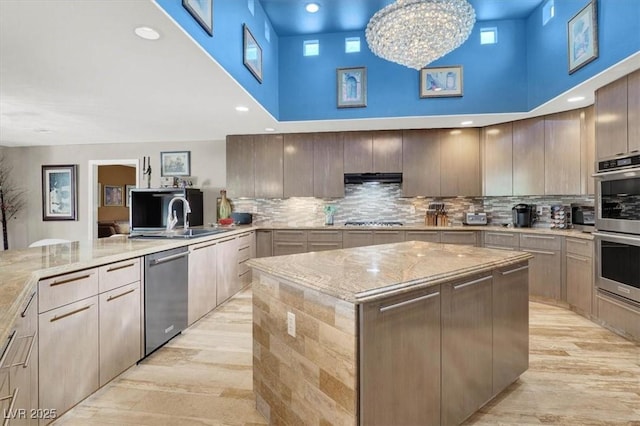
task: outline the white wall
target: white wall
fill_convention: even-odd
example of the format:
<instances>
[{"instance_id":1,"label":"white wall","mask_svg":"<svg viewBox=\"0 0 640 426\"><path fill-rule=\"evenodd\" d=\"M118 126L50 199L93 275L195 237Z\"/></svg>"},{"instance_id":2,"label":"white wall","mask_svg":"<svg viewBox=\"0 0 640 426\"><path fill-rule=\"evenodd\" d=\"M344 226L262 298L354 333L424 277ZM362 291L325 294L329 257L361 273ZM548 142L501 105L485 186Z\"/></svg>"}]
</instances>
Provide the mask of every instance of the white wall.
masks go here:
<instances>
[{"instance_id":1,"label":"white wall","mask_svg":"<svg viewBox=\"0 0 640 426\"><path fill-rule=\"evenodd\" d=\"M197 177L197 186L204 191L204 223L215 222L216 199L226 182L226 148L224 140L214 141L174 143L102 144L12 148L4 147L4 152L11 156L19 165L14 168L21 174L20 179L29 190L26 210L16 222L9 225L11 249L24 248L31 242L44 238L63 238L71 240L88 240L88 160L139 159L142 166L142 156L151 156L152 177L151 186L157 188L160 184L160 151L191 151L191 175ZM78 221L42 221L42 212L41 165L66 165L78 164ZM141 185L146 188L146 180L141 179Z\"/></svg>"}]
</instances>

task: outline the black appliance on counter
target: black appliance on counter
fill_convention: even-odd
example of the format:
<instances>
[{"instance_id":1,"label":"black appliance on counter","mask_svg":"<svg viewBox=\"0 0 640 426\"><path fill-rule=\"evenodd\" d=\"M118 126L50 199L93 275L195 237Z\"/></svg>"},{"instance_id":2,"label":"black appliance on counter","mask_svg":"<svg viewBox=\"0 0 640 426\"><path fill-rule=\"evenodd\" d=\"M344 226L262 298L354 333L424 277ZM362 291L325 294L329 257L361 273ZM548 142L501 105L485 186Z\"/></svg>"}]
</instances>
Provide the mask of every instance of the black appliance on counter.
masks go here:
<instances>
[{"instance_id":1,"label":"black appliance on counter","mask_svg":"<svg viewBox=\"0 0 640 426\"><path fill-rule=\"evenodd\" d=\"M575 229L581 230L584 232L591 232L595 230L595 210L594 206L588 205L575 204L571 204L571 209L572 213L571 215L572 223Z\"/></svg>"},{"instance_id":2,"label":"black appliance on counter","mask_svg":"<svg viewBox=\"0 0 640 426\"><path fill-rule=\"evenodd\" d=\"M514 227L521 228L528 228L532 226L536 219L536 206L531 204L516 204L512 209L512 218Z\"/></svg>"},{"instance_id":3,"label":"black appliance on counter","mask_svg":"<svg viewBox=\"0 0 640 426\"><path fill-rule=\"evenodd\" d=\"M130 209L130 232L137 231L162 230L166 228L169 202L176 196L180 196L184 197L188 200L191 210L188 216L188 220L189 226L203 226L203 194L201 190L193 188L158 188L156 189L135 189L131 190ZM174 206L178 220L176 227L180 227L184 225L182 202L177 201Z\"/></svg>"}]
</instances>

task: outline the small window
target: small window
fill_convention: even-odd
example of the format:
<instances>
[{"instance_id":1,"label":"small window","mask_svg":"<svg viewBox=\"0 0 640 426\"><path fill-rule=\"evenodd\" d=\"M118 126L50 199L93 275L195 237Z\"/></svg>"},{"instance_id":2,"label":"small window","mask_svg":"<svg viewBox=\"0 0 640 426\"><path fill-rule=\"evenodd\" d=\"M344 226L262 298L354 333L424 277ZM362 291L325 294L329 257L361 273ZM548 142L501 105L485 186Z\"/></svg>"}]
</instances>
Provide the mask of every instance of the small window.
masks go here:
<instances>
[{"instance_id":1,"label":"small window","mask_svg":"<svg viewBox=\"0 0 640 426\"><path fill-rule=\"evenodd\" d=\"M303 55L306 56L318 56L319 54L319 41L317 40L306 40L303 44Z\"/></svg>"},{"instance_id":2,"label":"small window","mask_svg":"<svg viewBox=\"0 0 640 426\"><path fill-rule=\"evenodd\" d=\"M255 6L254 1L256 0L248 0L248 1L247 5L250 12L252 16L254 15L255 11Z\"/></svg>"},{"instance_id":3,"label":"small window","mask_svg":"<svg viewBox=\"0 0 640 426\"><path fill-rule=\"evenodd\" d=\"M349 38L345 38L345 53L355 53L360 52L360 37L347 37Z\"/></svg>"},{"instance_id":4,"label":"small window","mask_svg":"<svg viewBox=\"0 0 640 426\"><path fill-rule=\"evenodd\" d=\"M495 44L499 41L497 40L498 36L498 32L496 27L492 27L488 28L481 28L480 33L480 39L481 45L490 44Z\"/></svg>"},{"instance_id":5,"label":"small window","mask_svg":"<svg viewBox=\"0 0 640 426\"><path fill-rule=\"evenodd\" d=\"M264 29L265 39L268 41L266 42L270 42L270 29L268 24L266 20L264 23Z\"/></svg>"},{"instance_id":6,"label":"small window","mask_svg":"<svg viewBox=\"0 0 640 426\"><path fill-rule=\"evenodd\" d=\"M542 24L545 25L554 17L555 13L555 11L554 0L548 0L544 5L542 11Z\"/></svg>"}]
</instances>

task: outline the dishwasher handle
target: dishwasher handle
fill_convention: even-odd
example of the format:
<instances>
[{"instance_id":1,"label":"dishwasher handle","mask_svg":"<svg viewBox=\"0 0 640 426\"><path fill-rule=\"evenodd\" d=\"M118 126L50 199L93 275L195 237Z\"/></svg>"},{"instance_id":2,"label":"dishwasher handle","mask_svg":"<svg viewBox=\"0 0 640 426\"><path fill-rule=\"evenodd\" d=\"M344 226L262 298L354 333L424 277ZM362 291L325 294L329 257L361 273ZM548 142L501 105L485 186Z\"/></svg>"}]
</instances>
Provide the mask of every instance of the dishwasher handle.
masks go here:
<instances>
[{"instance_id":1,"label":"dishwasher handle","mask_svg":"<svg viewBox=\"0 0 640 426\"><path fill-rule=\"evenodd\" d=\"M185 257L189 255L189 251L184 251L186 252L171 255L163 257L157 259L153 259L150 261L150 265L152 266L167 262L173 260L180 258Z\"/></svg>"}]
</instances>

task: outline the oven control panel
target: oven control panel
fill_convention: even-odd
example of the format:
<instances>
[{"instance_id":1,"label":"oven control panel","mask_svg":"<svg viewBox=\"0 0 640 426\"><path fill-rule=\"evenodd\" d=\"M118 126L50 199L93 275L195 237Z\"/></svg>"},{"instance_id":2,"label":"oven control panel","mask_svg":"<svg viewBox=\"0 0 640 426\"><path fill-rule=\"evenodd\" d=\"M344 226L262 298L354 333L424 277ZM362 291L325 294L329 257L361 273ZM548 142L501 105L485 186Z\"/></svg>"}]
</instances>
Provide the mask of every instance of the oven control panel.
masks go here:
<instances>
[{"instance_id":1,"label":"oven control panel","mask_svg":"<svg viewBox=\"0 0 640 426\"><path fill-rule=\"evenodd\" d=\"M635 155L619 158L617 158L598 162L598 171L601 172L616 169L634 166L640 165L640 154L635 154Z\"/></svg>"}]
</instances>

